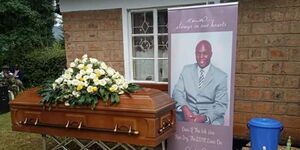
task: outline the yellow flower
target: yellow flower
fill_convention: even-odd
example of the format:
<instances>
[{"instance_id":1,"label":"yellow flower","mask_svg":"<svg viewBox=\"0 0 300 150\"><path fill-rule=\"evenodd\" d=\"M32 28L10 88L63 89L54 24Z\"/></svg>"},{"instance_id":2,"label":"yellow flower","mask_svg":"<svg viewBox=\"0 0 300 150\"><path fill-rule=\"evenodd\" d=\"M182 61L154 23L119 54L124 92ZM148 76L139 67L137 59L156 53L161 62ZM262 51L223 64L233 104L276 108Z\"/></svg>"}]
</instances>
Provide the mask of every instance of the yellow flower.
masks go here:
<instances>
[{"instance_id":1,"label":"yellow flower","mask_svg":"<svg viewBox=\"0 0 300 150\"><path fill-rule=\"evenodd\" d=\"M84 81L84 78L82 77L81 76L79 80L81 81Z\"/></svg>"},{"instance_id":2,"label":"yellow flower","mask_svg":"<svg viewBox=\"0 0 300 150\"><path fill-rule=\"evenodd\" d=\"M97 87L93 87L92 90L93 92L97 92L98 88Z\"/></svg>"},{"instance_id":3,"label":"yellow flower","mask_svg":"<svg viewBox=\"0 0 300 150\"><path fill-rule=\"evenodd\" d=\"M81 84L79 84L76 89L78 91L80 91L83 87L83 85Z\"/></svg>"},{"instance_id":4,"label":"yellow flower","mask_svg":"<svg viewBox=\"0 0 300 150\"><path fill-rule=\"evenodd\" d=\"M112 92L116 91L116 88L111 87L110 89L109 87L110 92Z\"/></svg>"},{"instance_id":5,"label":"yellow flower","mask_svg":"<svg viewBox=\"0 0 300 150\"><path fill-rule=\"evenodd\" d=\"M88 68L88 66L84 66L83 69L86 71Z\"/></svg>"},{"instance_id":6,"label":"yellow flower","mask_svg":"<svg viewBox=\"0 0 300 150\"><path fill-rule=\"evenodd\" d=\"M112 92L115 92L118 88L119 87L115 84L113 85L108 89Z\"/></svg>"},{"instance_id":7,"label":"yellow flower","mask_svg":"<svg viewBox=\"0 0 300 150\"><path fill-rule=\"evenodd\" d=\"M96 77L99 78L101 76L100 73L96 73Z\"/></svg>"}]
</instances>

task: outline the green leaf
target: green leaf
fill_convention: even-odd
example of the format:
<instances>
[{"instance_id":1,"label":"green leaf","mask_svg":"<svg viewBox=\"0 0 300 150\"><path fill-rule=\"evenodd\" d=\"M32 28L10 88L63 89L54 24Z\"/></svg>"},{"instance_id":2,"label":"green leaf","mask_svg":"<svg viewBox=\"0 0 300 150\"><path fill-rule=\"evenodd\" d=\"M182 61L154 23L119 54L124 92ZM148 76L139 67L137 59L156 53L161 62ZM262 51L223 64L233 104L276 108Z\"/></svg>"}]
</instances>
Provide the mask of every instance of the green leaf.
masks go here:
<instances>
[{"instance_id":1,"label":"green leaf","mask_svg":"<svg viewBox=\"0 0 300 150\"><path fill-rule=\"evenodd\" d=\"M101 96L102 98L105 93L105 89L104 88L100 88L99 91L99 92Z\"/></svg>"},{"instance_id":2,"label":"green leaf","mask_svg":"<svg viewBox=\"0 0 300 150\"><path fill-rule=\"evenodd\" d=\"M110 96L110 95L107 91L103 93L102 98L104 102L107 102Z\"/></svg>"},{"instance_id":3,"label":"green leaf","mask_svg":"<svg viewBox=\"0 0 300 150\"><path fill-rule=\"evenodd\" d=\"M131 93L138 91L140 88L138 85L131 83L128 85L127 91Z\"/></svg>"},{"instance_id":4,"label":"green leaf","mask_svg":"<svg viewBox=\"0 0 300 150\"><path fill-rule=\"evenodd\" d=\"M98 102L98 101L97 97L96 99L93 99L91 106L92 110L93 108L93 111L96 106Z\"/></svg>"},{"instance_id":5,"label":"green leaf","mask_svg":"<svg viewBox=\"0 0 300 150\"><path fill-rule=\"evenodd\" d=\"M41 101L44 103L47 103L49 101L50 95L45 95L47 96L43 97Z\"/></svg>"},{"instance_id":6,"label":"green leaf","mask_svg":"<svg viewBox=\"0 0 300 150\"><path fill-rule=\"evenodd\" d=\"M85 100L85 97L84 96L80 96L78 102L79 105L83 104Z\"/></svg>"},{"instance_id":7,"label":"green leaf","mask_svg":"<svg viewBox=\"0 0 300 150\"><path fill-rule=\"evenodd\" d=\"M117 93L113 93L111 96L111 101L114 103L119 103L120 99L118 94Z\"/></svg>"}]
</instances>

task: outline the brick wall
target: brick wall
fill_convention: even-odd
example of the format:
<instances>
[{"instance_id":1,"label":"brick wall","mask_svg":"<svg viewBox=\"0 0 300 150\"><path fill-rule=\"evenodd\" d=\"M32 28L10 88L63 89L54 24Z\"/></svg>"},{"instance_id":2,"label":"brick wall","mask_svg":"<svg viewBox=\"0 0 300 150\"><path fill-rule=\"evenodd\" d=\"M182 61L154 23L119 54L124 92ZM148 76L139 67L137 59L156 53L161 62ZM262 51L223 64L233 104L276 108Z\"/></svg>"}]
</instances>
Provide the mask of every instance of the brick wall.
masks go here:
<instances>
[{"instance_id":1,"label":"brick wall","mask_svg":"<svg viewBox=\"0 0 300 150\"><path fill-rule=\"evenodd\" d=\"M280 120L284 125L283 135L282 138L286 139L290 134L293 138L294 143L300 143L300 48L300 0L241 0L239 7L238 43L235 94L234 135L244 137L248 135L248 130L246 126L247 121L254 117L270 117Z\"/></svg>"},{"instance_id":2,"label":"brick wall","mask_svg":"<svg viewBox=\"0 0 300 150\"><path fill-rule=\"evenodd\" d=\"M234 131L234 136L244 137L248 137L248 130L246 126L247 121L254 117L269 117L277 119L283 123L285 127L282 134L284 139L290 134L293 138L294 143L300 143L300 43L300 0L241 0L239 8L238 43L236 69L236 73ZM121 10L117 9L115 10L93 11L69 12L63 14L67 59L68 63L85 53L104 61L111 65L122 73L124 72L123 56Z\"/></svg>"},{"instance_id":3,"label":"brick wall","mask_svg":"<svg viewBox=\"0 0 300 150\"><path fill-rule=\"evenodd\" d=\"M84 54L87 54L100 60L104 61L118 71L123 74L124 72L123 44L122 35L122 20L121 9L116 9L112 10L88 11L67 12L63 14L64 33L65 39L67 61L69 65L75 58L80 57Z\"/></svg>"}]
</instances>

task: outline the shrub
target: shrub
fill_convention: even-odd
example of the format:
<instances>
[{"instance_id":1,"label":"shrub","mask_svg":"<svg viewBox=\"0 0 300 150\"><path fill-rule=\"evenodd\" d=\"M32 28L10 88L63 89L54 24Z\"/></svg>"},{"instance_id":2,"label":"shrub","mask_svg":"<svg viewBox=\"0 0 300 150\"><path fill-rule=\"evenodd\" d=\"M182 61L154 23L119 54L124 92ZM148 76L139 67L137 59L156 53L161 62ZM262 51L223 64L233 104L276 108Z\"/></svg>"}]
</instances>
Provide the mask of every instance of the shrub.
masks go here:
<instances>
[{"instance_id":1,"label":"shrub","mask_svg":"<svg viewBox=\"0 0 300 150\"><path fill-rule=\"evenodd\" d=\"M38 49L26 54L22 64L24 73L24 77L23 82L26 88L27 87L33 87L42 85L45 81L54 79L60 76L62 73L66 65L66 60L65 51L62 46L58 41L57 43L50 47L46 47L43 49Z\"/></svg>"}]
</instances>

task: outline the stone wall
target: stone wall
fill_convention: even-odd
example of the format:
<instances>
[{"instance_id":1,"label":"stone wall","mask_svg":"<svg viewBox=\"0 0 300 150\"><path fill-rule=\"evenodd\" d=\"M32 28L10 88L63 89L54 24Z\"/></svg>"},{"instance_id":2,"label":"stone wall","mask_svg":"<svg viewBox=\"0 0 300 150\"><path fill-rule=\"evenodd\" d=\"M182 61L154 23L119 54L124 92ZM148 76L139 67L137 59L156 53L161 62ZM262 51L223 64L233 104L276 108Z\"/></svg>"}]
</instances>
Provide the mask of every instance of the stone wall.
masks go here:
<instances>
[{"instance_id":1,"label":"stone wall","mask_svg":"<svg viewBox=\"0 0 300 150\"><path fill-rule=\"evenodd\" d=\"M239 7L238 44L237 55L235 95L234 135L243 137L247 136L248 132L246 125L247 121L254 117L270 117L280 120L284 125L283 135L282 138L286 139L289 135L293 137L294 143L300 143L300 48L300 0L277 0L273 1L265 0L241 0Z\"/></svg>"},{"instance_id":2,"label":"stone wall","mask_svg":"<svg viewBox=\"0 0 300 150\"><path fill-rule=\"evenodd\" d=\"M113 10L85 11L80 11L63 13L63 17L64 31L66 51L67 60L68 64L74 60L75 58L80 57L84 54L94 57L105 62L123 74L124 72L124 67L122 31L122 20L121 9L115 9Z\"/></svg>"}]
</instances>

